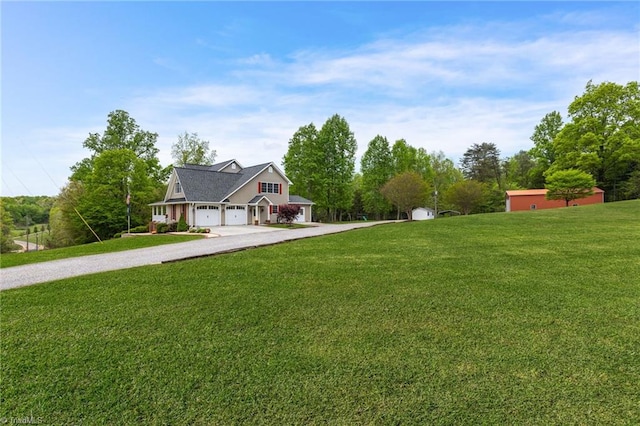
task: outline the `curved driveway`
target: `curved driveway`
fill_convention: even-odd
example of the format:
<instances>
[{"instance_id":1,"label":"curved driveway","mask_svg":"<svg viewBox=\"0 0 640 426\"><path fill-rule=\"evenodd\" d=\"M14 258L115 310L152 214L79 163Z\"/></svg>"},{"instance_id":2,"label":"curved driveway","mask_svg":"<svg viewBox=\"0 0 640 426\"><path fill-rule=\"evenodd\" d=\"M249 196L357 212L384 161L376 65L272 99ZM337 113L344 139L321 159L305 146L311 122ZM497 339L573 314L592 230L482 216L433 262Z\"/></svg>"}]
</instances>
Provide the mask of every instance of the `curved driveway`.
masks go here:
<instances>
[{"instance_id":1,"label":"curved driveway","mask_svg":"<svg viewBox=\"0 0 640 426\"><path fill-rule=\"evenodd\" d=\"M388 222L361 222L355 223L332 225L325 224L296 229L290 229L259 227L228 227L213 229L214 233L218 232L219 236L215 238L205 238L200 240L118 252L78 257L0 269L0 290L11 289L66 278L95 273L182 260L275 244L282 242L347 231L358 228L368 227Z\"/></svg>"}]
</instances>

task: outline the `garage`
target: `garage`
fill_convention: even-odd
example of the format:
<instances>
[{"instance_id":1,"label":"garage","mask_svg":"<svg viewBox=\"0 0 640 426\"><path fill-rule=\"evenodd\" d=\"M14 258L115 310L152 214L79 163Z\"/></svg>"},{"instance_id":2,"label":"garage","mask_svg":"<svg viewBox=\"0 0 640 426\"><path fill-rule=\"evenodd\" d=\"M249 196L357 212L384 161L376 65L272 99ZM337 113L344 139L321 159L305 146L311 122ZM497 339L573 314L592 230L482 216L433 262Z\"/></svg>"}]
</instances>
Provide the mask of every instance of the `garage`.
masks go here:
<instances>
[{"instance_id":1,"label":"garage","mask_svg":"<svg viewBox=\"0 0 640 426\"><path fill-rule=\"evenodd\" d=\"M237 225L247 225L247 213L246 206L238 205L228 205L225 210L225 224L230 226Z\"/></svg>"},{"instance_id":2,"label":"garage","mask_svg":"<svg viewBox=\"0 0 640 426\"><path fill-rule=\"evenodd\" d=\"M201 205L196 207L196 226L200 227L215 226L220 226L220 211L218 206L208 205Z\"/></svg>"},{"instance_id":3,"label":"garage","mask_svg":"<svg viewBox=\"0 0 640 426\"><path fill-rule=\"evenodd\" d=\"M295 220L299 223L305 222L305 207L300 207L300 211Z\"/></svg>"}]
</instances>

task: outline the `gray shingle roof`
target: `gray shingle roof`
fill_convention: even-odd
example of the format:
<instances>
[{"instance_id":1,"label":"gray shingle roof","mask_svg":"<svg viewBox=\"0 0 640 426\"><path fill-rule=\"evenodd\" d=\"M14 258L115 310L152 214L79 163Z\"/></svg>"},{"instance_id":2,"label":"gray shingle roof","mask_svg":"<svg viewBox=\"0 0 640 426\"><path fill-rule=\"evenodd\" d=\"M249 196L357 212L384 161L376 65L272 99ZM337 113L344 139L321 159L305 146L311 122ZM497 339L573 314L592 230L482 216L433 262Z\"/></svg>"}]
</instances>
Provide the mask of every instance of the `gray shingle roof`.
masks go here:
<instances>
[{"instance_id":1,"label":"gray shingle roof","mask_svg":"<svg viewBox=\"0 0 640 426\"><path fill-rule=\"evenodd\" d=\"M229 173L216 171L212 169L215 166L199 166L187 165L187 167L176 167L174 168L182 187L187 202L220 202L226 199L234 192L243 186L263 169L271 163L265 163L259 165L248 167L243 169L237 173Z\"/></svg>"},{"instance_id":2,"label":"gray shingle roof","mask_svg":"<svg viewBox=\"0 0 640 426\"><path fill-rule=\"evenodd\" d=\"M290 195L289 198L289 203L298 204L314 204L313 202L303 197L296 195Z\"/></svg>"}]
</instances>

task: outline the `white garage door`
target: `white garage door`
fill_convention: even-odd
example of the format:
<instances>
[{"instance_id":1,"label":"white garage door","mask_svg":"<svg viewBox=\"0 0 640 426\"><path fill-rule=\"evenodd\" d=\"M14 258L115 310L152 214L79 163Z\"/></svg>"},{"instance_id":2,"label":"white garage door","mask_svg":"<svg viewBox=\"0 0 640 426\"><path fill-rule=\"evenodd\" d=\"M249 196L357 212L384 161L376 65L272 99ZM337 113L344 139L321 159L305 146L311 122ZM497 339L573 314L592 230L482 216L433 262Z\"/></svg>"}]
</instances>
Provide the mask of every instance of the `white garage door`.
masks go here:
<instances>
[{"instance_id":1,"label":"white garage door","mask_svg":"<svg viewBox=\"0 0 640 426\"><path fill-rule=\"evenodd\" d=\"M299 214L296 217L296 222L302 223L300 222L305 222L305 208L301 206Z\"/></svg>"},{"instance_id":2,"label":"white garage door","mask_svg":"<svg viewBox=\"0 0 640 426\"><path fill-rule=\"evenodd\" d=\"M220 226L220 211L218 206L196 206L196 226L202 227L211 226Z\"/></svg>"},{"instance_id":3,"label":"white garage door","mask_svg":"<svg viewBox=\"0 0 640 426\"><path fill-rule=\"evenodd\" d=\"M246 206L227 206L225 213L225 221L226 225L247 225L247 213Z\"/></svg>"}]
</instances>

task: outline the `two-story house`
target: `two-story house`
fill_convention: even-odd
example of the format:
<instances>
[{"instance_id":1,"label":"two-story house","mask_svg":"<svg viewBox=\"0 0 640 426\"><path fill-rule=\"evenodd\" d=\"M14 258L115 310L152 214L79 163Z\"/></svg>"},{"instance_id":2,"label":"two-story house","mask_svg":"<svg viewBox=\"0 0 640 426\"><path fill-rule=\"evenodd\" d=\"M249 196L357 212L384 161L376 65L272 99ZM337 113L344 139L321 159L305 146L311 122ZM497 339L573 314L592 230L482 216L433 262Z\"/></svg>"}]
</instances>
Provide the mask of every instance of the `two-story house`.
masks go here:
<instances>
[{"instance_id":1,"label":"two-story house","mask_svg":"<svg viewBox=\"0 0 640 426\"><path fill-rule=\"evenodd\" d=\"M273 162L243 168L235 159L209 166L189 165L174 168L169 180L166 194L163 201L151 204L152 210L152 220L156 222L177 222L182 216L190 227L208 227L213 226L276 223L278 206L284 204L295 204L301 207L297 222L310 222L313 202L302 197L289 194L290 181Z\"/></svg>"}]
</instances>

